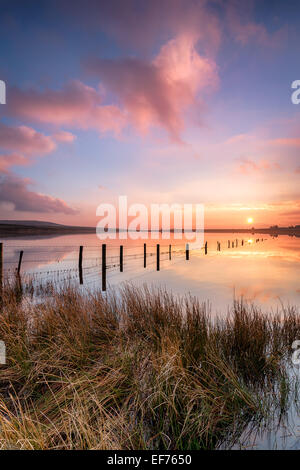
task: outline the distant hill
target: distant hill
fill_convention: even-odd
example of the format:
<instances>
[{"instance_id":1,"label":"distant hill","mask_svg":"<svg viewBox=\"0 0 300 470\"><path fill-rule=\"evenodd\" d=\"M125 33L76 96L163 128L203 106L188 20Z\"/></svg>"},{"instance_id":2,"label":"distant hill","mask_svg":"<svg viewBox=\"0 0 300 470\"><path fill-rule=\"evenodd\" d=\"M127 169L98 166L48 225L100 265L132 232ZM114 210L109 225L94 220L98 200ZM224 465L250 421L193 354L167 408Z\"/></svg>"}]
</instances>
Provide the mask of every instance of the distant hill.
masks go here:
<instances>
[{"instance_id":1,"label":"distant hill","mask_svg":"<svg viewBox=\"0 0 300 470\"><path fill-rule=\"evenodd\" d=\"M96 233L96 227L72 226L43 221L25 220L0 220L0 237L4 237L41 236L53 236L73 234ZM300 237L300 226L298 225L292 227L282 227L274 226L267 228L255 228L217 229L204 229L205 233L251 233L270 234L271 236L286 235ZM119 231L117 227L116 231Z\"/></svg>"},{"instance_id":2,"label":"distant hill","mask_svg":"<svg viewBox=\"0 0 300 470\"><path fill-rule=\"evenodd\" d=\"M61 226L65 227L65 225L55 223L46 221L25 220L24 220L0 220L0 224L11 225L20 225L25 226L38 227L43 226L41 227L50 226Z\"/></svg>"},{"instance_id":3,"label":"distant hill","mask_svg":"<svg viewBox=\"0 0 300 470\"><path fill-rule=\"evenodd\" d=\"M43 235L55 235L89 233L95 233L96 231L95 227L73 226L64 225L45 221L15 220L0 220L0 237L30 236Z\"/></svg>"}]
</instances>

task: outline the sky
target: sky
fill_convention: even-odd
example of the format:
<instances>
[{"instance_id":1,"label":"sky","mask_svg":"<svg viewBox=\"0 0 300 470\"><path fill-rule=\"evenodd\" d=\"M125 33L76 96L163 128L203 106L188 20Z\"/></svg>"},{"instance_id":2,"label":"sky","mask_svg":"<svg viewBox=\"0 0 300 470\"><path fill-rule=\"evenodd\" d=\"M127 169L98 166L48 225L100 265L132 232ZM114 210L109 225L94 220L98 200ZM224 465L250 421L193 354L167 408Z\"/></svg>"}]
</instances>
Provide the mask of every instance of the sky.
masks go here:
<instances>
[{"instance_id":1,"label":"sky","mask_svg":"<svg viewBox=\"0 0 300 470\"><path fill-rule=\"evenodd\" d=\"M127 195L129 203L205 204L205 228L244 227L250 217L255 227L300 224L299 154L300 148L300 106L292 103L292 81L300 80L299 59L300 18L296 1L176 0L109 0L37 1L0 0L0 79L6 83L6 104L0 104L0 219L45 220L65 224L94 226L97 222L96 209L101 202L117 204L119 195Z\"/></svg>"}]
</instances>

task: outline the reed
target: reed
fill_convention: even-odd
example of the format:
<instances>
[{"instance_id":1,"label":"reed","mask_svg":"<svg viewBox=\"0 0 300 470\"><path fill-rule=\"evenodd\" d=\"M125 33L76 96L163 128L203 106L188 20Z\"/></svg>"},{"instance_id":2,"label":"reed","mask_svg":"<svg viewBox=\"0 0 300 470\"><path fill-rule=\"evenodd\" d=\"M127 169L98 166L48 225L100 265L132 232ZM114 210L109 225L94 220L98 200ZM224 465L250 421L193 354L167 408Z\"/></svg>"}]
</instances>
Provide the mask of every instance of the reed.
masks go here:
<instances>
[{"instance_id":1,"label":"reed","mask_svg":"<svg viewBox=\"0 0 300 470\"><path fill-rule=\"evenodd\" d=\"M58 292L50 286L38 296L20 291L20 286L5 284L0 329L0 339L6 343L7 364L1 366L0 385L0 448L5 449L214 449L225 444L230 447L249 423L265 419L274 407L283 410L288 400L289 378L285 366L291 352L291 343L300 336L300 320L296 309L290 308L274 314L266 314L240 301L235 303L226 317L218 319L212 315L208 306L191 296L177 297L163 289L136 288L130 285L104 295L100 292L84 294L75 288L67 286Z\"/></svg>"}]
</instances>

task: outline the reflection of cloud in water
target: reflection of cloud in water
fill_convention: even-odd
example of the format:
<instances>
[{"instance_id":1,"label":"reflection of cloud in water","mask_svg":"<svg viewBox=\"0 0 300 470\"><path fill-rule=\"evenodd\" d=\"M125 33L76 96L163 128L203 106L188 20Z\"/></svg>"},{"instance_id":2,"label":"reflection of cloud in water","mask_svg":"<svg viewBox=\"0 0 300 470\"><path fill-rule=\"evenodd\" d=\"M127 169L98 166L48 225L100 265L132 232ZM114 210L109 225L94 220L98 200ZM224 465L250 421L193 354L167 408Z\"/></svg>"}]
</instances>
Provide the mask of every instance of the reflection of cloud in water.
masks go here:
<instances>
[{"instance_id":1,"label":"reflection of cloud in water","mask_svg":"<svg viewBox=\"0 0 300 470\"><path fill-rule=\"evenodd\" d=\"M277 291L271 292L273 291L263 289L262 287L250 286L252 287L245 287L239 286L241 287L235 287L235 294L236 298L244 297L243 298L244 300L248 302L252 302L258 300L263 303L269 303L271 299L276 299L276 301L279 297L279 296Z\"/></svg>"},{"instance_id":2,"label":"reflection of cloud in water","mask_svg":"<svg viewBox=\"0 0 300 470\"><path fill-rule=\"evenodd\" d=\"M45 248L30 246L25 248L22 263L22 271L31 272L51 267L51 269L66 269L67 264L75 262L75 250L71 247L49 247ZM17 268L21 248L7 247L9 248L5 251L4 264L5 270L12 272Z\"/></svg>"}]
</instances>

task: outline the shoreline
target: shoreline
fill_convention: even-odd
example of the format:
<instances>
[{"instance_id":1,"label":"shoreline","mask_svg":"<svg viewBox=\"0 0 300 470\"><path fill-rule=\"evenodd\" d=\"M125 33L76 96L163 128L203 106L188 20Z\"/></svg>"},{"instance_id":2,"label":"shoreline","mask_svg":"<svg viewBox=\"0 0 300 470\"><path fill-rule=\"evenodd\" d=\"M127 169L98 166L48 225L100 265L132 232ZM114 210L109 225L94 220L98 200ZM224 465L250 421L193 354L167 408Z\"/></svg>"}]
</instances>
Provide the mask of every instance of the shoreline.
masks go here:
<instances>
[{"instance_id":1,"label":"shoreline","mask_svg":"<svg viewBox=\"0 0 300 470\"><path fill-rule=\"evenodd\" d=\"M80 234L96 234L96 227L65 226L61 225L35 226L16 224L0 224L0 237L11 238L26 236L56 236ZM279 227L273 228L229 228L220 229L222 228L205 229L203 233L231 233L260 234L267 234L276 237L280 235L286 235L300 237L300 228ZM120 233L120 229L116 229L116 233ZM174 230L170 229L170 233L174 233ZM160 230L160 234L164 231Z\"/></svg>"}]
</instances>

